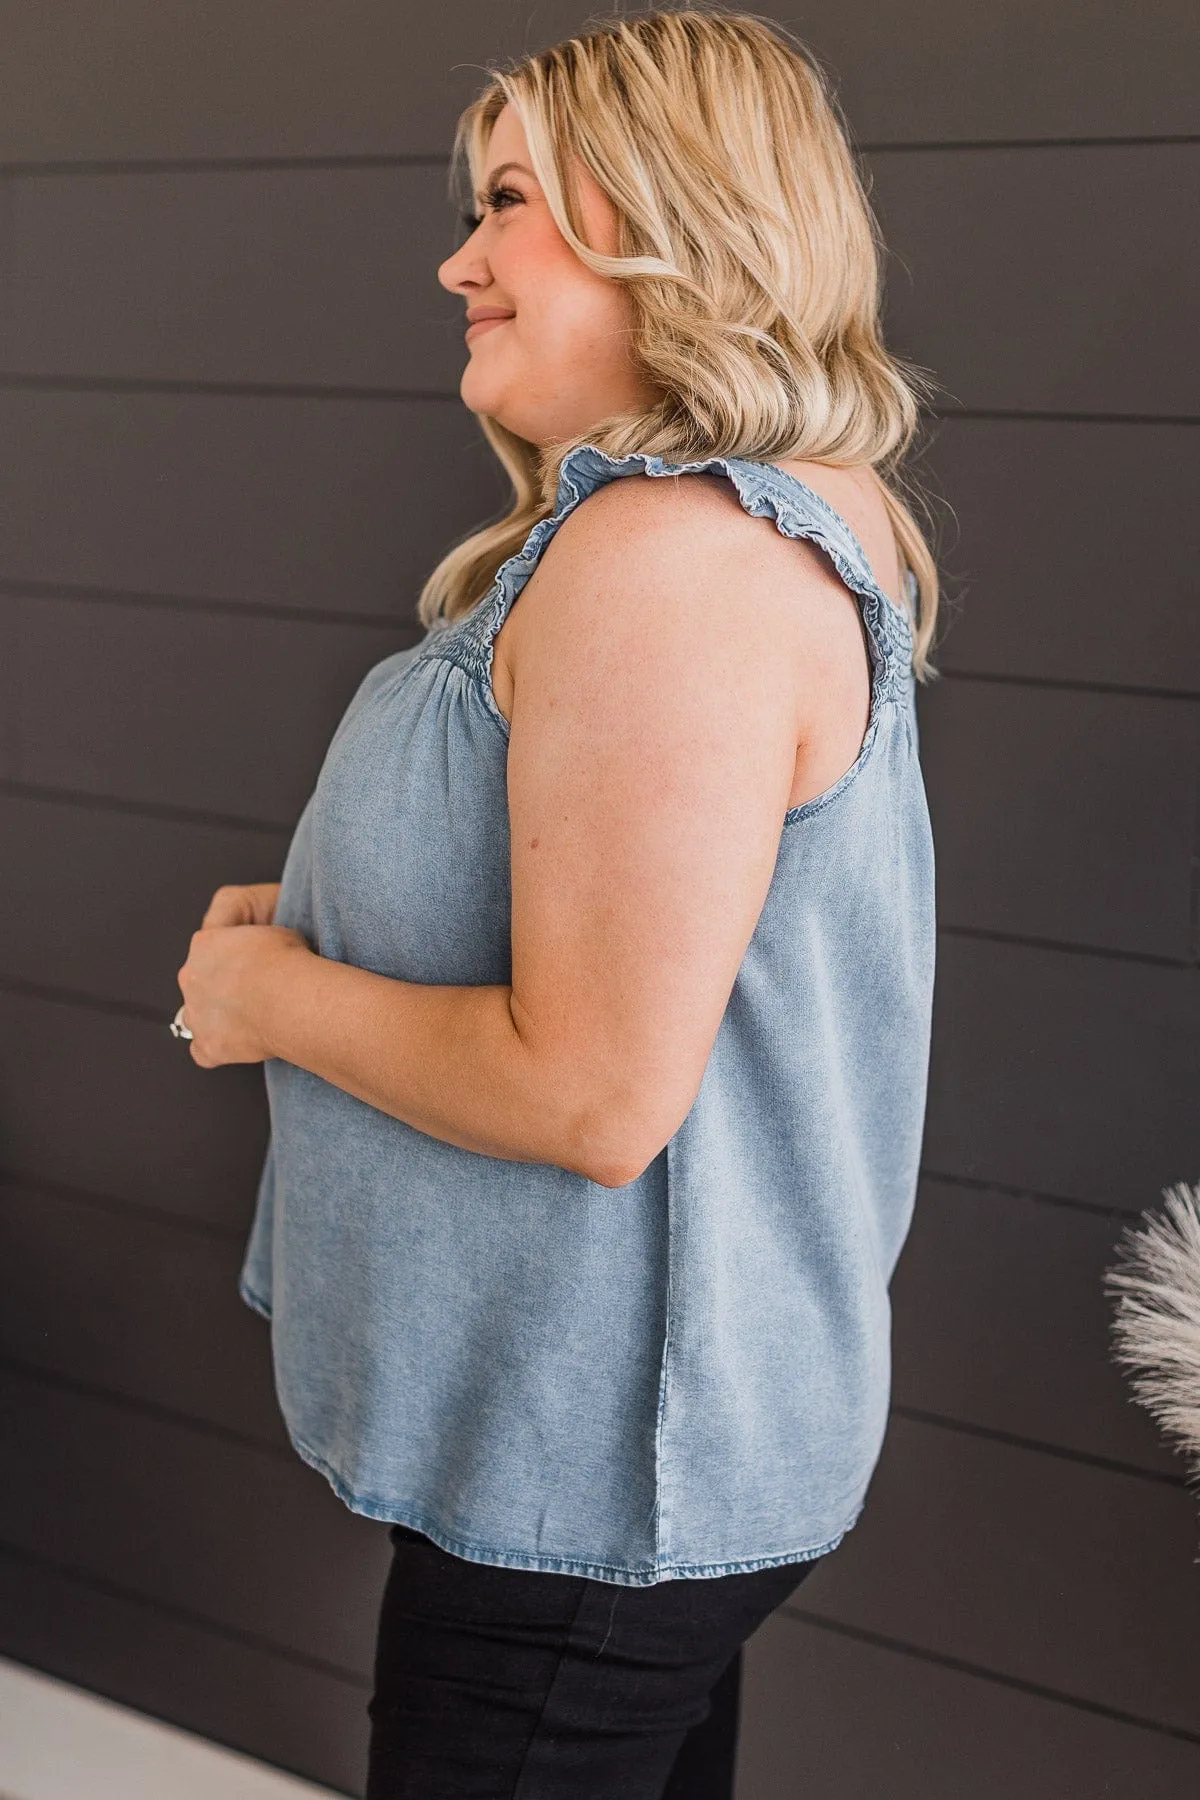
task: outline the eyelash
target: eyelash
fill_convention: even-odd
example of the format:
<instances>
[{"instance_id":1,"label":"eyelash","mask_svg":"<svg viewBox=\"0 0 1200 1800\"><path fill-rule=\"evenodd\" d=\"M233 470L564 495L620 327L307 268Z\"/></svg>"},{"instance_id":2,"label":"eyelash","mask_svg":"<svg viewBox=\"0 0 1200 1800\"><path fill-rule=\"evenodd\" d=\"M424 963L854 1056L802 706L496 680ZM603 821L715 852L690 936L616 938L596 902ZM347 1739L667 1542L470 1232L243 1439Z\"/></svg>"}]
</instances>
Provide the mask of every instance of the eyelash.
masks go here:
<instances>
[{"instance_id":1,"label":"eyelash","mask_svg":"<svg viewBox=\"0 0 1200 1800\"><path fill-rule=\"evenodd\" d=\"M485 191L483 198L485 204L498 211L498 202L506 196L520 202L524 198L517 190L502 186L493 186ZM483 215L465 212L460 215L461 224L470 232L474 232L482 222Z\"/></svg>"}]
</instances>

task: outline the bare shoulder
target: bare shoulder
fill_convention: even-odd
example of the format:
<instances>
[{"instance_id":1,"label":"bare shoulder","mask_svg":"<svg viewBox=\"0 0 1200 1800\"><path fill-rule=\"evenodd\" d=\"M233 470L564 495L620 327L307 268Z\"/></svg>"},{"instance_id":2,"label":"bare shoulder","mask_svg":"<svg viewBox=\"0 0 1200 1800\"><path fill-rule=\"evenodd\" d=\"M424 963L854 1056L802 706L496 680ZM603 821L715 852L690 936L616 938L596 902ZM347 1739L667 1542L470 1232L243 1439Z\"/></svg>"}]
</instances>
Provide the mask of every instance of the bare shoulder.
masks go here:
<instances>
[{"instance_id":1,"label":"bare shoulder","mask_svg":"<svg viewBox=\"0 0 1200 1800\"><path fill-rule=\"evenodd\" d=\"M700 679L717 683L742 656L791 673L791 702L796 718L844 682L844 668L862 659L861 630L854 602L826 555L815 544L780 533L770 517L749 514L730 479L718 472L697 471L675 476L624 475L595 490L562 521L494 642L493 691L499 709L511 723L515 685L521 670L561 655L564 644L598 664L637 653L652 620L657 640L674 639ZM848 494L840 472L797 463L789 472L813 468L821 478L808 483L841 512ZM878 529L866 515L883 502L860 489L849 523Z\"/></svg>"},{"instance_id":2,"label":"bare shoulder","mask_svg":"<svg viewBox=\"0 0 1200 1800\"><path fill-rule=\"evenodd\" d=\"M651 475L637 472L608 481L590 493L561 524L554 543L597 545L611 542L618 546L636 541L639 548L672 545L698 534L713 548L728 537L737 520L747 518L731 482L718 472L699 471L681 475Z\"/></svg>"},{"instance_id":3,"label":"bare shoulder","mask_svg":"<svg viewBox=\"0 0 1200 1800\"><path fill-rule=\"evenodd\" d=\"M822 591L841 584L817 547L781 535L770 519L749 514L728 478L717 472L698 471L676 476L627 475L595 489L558 527L528 585L527 626L544 606L587 612L603 593L609 629L617 622L613 613L629 609L636 625L639 607L653 602L699 618L718 639L752 625L766 633L778 628L798 648L805 596L818 601Z\"/></svg>"},{"instance_id":4,"label":"bare shoulder","mask_svg":"<svg viewBox=\"0 0 1200 1800\"><path fill-rule=\"evenodd\" d=\"M781 537L768 520L748 515L726 477L693 471L685 476L622 476L595 490L561 522L495 639L492 672L495 703L511 725L516 688L586 670L589 681L603 670L627 684L663 659L677 658L700 683L732 680L735 665L759 661L777 670L796 669L806 646L805 606L796 604L798 591L836 579L817 552L806 583L798 578L797 555L813 548ZM658 668L661 680L671 683L665 667Z\"/></svg>"},{"instance_id":5,"label":"bare shoulder","mask_svg":"<svg viewBox=\"0 0 1200 1800\"><path fill-rule=\"evenodd\" d=\"M819 629L828 597L843 585L820 548L777 531L771 518L748 513L731 481L722 473L705 471L676 476L627 476L596 489L562 524L545 557L562 567L575 558L600 560L608 571L618 567L623 556L660 556L668 563L682 559L694 578L721 581L732 571L752 578L762 599L785 595L784 607L811 604L811 625ZM861 543L876 580L890 598L900 604L901 566L880 477L870 465L836 466L793 458L775 464L815 491L845 519Z\"/></svg>"}]
</instances>

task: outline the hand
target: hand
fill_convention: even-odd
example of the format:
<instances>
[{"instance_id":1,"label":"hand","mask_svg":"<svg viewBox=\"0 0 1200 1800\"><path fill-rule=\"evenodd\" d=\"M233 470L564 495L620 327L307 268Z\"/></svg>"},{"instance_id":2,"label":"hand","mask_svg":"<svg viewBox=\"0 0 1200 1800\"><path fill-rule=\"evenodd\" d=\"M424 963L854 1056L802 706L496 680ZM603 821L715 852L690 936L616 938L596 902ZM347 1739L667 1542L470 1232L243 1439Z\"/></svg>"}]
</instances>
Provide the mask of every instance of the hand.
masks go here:
<instances>
[{"instance_id":1,"label":"hand","mask_svg":"<svg viewBox=\"0 0 1200 1800\"><path fill-rule=\"evenodd\" d=\"M273 923L281 884L273 882L247 885L223 885L216 890L201 922L202 928L243 924L268 925Z\"/></svg>"},{"instance_id":2,"label":"hand","mask_svg":"<svg viewBox=\"0 0 1200 1800\"><path fill-rule=\"evenodd\" d=\"M266 1031L274 983L293 978L299 956L316 955L300 933L274 924L237 923L228 925L206 925L192 935L187 961L176 974L184 1000L183 1022L191 1031L190 1054L199 1067L212 1068L228 1064L261 1062L273 1055ZM262 894L266 889L220 889L212 905L224 894Z\"/></svg>"}]
</instances>

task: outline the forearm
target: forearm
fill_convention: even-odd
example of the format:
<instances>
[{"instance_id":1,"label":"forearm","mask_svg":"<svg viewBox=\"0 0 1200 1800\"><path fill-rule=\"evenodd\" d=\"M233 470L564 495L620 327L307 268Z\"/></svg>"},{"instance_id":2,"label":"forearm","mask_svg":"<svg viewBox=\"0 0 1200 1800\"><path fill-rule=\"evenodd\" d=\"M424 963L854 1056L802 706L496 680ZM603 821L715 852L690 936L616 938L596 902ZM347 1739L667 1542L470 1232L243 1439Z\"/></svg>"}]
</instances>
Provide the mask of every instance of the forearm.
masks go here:
<instances>
[{"instance_id":1,"label":"forearm","mask_svg":"<svg viewBox=\"0 0 1200 1800\"><path fill-rule=\"evenodd\" d=\"M589 1107L564 1068L552 1069L521 1036L512 1012L510 987L435 985L399 981L311 953L283 959L262 997L263 1038L271 1054L311 1072L374 1107L434 1137L475 1152L509 1160L551 1164L593 1177L586 1145Z\"/></svg>"}]
</instances>

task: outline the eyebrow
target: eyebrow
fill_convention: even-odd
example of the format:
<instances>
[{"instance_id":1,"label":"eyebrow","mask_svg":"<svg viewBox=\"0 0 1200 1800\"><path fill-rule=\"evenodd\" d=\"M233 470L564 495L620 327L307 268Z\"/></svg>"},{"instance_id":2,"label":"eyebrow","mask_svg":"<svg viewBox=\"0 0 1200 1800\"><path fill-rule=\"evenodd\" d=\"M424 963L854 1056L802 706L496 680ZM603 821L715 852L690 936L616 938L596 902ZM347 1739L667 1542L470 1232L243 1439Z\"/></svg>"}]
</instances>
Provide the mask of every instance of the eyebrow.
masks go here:
<instances>
[{"instance_id":1,"label":"eyebrow","mask_svg":"<svg viewBox=\"0 0 1200 1800\"><path fill-rule=\"evenodd\" d=\"M510 161L502 164L492 171L487 178L488 187L477 193L476 198L482 202L485 198L487 192L507 170L517 170L536 180L533 171L516 161Z\"/></svg>"}]
</instances>

